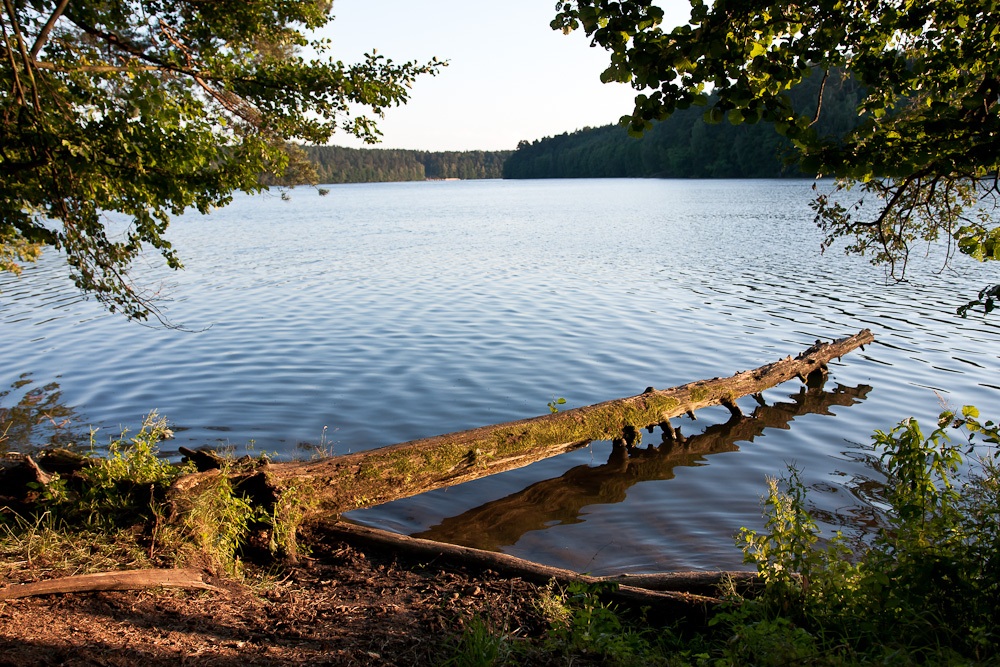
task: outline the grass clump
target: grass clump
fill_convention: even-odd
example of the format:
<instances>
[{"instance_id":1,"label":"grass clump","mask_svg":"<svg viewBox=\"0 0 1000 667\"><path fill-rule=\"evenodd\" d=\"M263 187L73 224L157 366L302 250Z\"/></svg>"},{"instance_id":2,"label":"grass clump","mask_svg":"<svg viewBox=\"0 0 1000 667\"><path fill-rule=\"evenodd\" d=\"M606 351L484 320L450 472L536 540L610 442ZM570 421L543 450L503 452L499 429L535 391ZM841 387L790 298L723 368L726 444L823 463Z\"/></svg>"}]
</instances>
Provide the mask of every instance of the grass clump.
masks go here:
<instances>
[{"instance_id":1,"label":"grass clump","mask_svg":"<svg viewBox=\"0 0 1000 667\"><path fill-rule=\"evenodd\" d=\"M565 590L555 594L551 589L542 598L541 608L549 610L550 627L542 647L549 656L575 664L628 665L666 665L671 636L669 631L651 628L640 611L639 616L630 620L613 605L601 600L601 593L614 584L592 584L570 583Z\"/></svg>"},{"instance_id":2,"label":"grass clump","mask_svg":"<svg viewBox=\"0 0 1000 667\"><path fill-rule=\"evenodd\" d=\"M683 642L669 629L654 627L646 622L642 611L621 610L602 600L602 595L614 584L587 584L575 582L563 587L551 583L543 590L536 603L536 610L545 621L547 627L543 634L532 638L497 627L487 620L475 617L465 622L461 634L451 643L449 656L441 665L477 667L504 665L562 665L663 666L685 664L674 658L697 645L696 641Z\"/></svg>"},{"instance_id":3,"label":"grass clump","mask_svg":"<svg viewBox=\"0 0 1000 667\"><path fill-rule=\"evenodd\" d=\"M463 631L453 642L450 648L451 655L441 663L442 667L490 667L496 665L511 664L518 659L518 652L514 639L503 629L497 629L488 621L479 616L473 616L464 623Z\"/></svg>"},{"instance_id":4,"label":"grass clump","mask_svg":"<svg viewBox=\"0 0 1000 667\"><path fill-rule=\"evenodd\" d=\"M170 435L166 420L153 412L145 418L139 431L131 436L126 430L108 444L106 451L99 455L91 433L91 450L83 468L64 476L53 474L46 484L37 486L37 499L26 513L18 514L0 507L0 552L12 563L22 563L34 569L70 570L76 572L102 571L131 567L200 565L235 575L241 574L240 552L253 522L260 520L248 499L233 488L226 469L198 488L198 493L180 513L168 498L168 489L178 477L196 471L191 464L175 465L159 456L159 442Z\"/></svg>"},{"instance_id":5,"label":"grass clump","mask_svg":"<svg viewBox=\"0 0 1000 667\"><path fill-rule=\"evenodd\" d=\"M224 465L220 472L212 477L210 481L198 487L197 495L181 515L178 528L170 527L174 542L184 547L185 555L191 558L201 556L208 559L208 565L221 569L230 575L240 577L244 573L240 553L253 523L258 520L258 514L247 497L236 492L228 474L228 465Z\"/></svg>"}]
</instances>

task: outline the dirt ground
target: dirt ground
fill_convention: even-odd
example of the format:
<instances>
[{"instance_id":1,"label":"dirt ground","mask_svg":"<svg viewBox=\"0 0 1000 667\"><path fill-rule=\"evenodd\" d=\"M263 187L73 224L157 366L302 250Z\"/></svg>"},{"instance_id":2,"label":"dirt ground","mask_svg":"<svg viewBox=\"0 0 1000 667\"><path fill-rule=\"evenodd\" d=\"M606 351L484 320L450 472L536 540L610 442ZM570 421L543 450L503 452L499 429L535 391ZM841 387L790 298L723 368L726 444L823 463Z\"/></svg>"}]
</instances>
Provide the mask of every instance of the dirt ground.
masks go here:
<instances>
[{"instance_id":1,"label":"dirt ground","mask_svg":"<svg viewBox=\"0 0 1000 667\"><path fill-rule=\"evenodd\" d=\"M436 665L446 660L465 619L475 614L508 631L537 637L546 625L533 604L538 598L537 586L489 573L472 573L435 564L414 562L372 549L360 550L335 539L312 535L312 554L296 565L275 571L269 583L252 587L227 580L212 580L220 592L157 590L50 595L0 602L0 667L26 667L36 665L160 666L165 665Z\"/></svg>"}]
</instances>

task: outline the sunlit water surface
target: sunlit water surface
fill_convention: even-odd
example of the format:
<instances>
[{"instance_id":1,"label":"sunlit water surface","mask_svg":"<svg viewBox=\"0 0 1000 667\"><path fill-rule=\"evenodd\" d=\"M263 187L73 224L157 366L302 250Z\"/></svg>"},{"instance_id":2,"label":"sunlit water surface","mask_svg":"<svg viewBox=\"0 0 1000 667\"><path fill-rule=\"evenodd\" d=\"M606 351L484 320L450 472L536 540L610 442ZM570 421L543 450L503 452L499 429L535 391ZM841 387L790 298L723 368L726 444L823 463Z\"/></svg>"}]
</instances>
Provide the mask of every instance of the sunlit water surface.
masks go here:
<instances>
[{"instance_id":1,"label":"sunlit water surface","mask_svg":"<svg viewBox=\"0 0 1000 667\"><path fill-rule=\"evenodd\" d=\"M357 521L411 534L499 550L563 567L596 573L743 566L732 537L742 525L758 529L765 479L796 463L824 524L849 527L864 524L877 475L870 464L870 434L911 415L931 423L944 401L954 407L972 403L995 416L1000 387L997 319L955 317L955 307L996 276L963 258L955 271L938 272L940 255L915 260L907 283L887 285L882 270L837 252L820 253L821 232L812 225L810 182L794 181L583 180L447 182L331 186L329 197L298 188L287 202L276 194L243 197L206 217L195 214L174 221L169 235L187 267L182 273L138 265L135 276L161 293L161 307L178 330L138 326L108 314L73 290L60 258L52 253L18 279L0 276L0 416L10 420L5 446L86 440L91 425L100 444L124 426L135 429L151 408L168 417L178 437L163 444L168 455L180 445L274 452L277 459L311 456L316 447L339 454L548 412L547 403L563 396L569 408L752 368L800 351L812 343L872 328L878 342L833 364L825 392L804 392L795 381L768 391L757 423L711 429L685 449L623 458L602 442L522 469L349 515ZM728 420L726 409L709 409L680 425L689 437ZM749 397L739 403L748 414L757 406Z\"/></svg>"}]
</instances>

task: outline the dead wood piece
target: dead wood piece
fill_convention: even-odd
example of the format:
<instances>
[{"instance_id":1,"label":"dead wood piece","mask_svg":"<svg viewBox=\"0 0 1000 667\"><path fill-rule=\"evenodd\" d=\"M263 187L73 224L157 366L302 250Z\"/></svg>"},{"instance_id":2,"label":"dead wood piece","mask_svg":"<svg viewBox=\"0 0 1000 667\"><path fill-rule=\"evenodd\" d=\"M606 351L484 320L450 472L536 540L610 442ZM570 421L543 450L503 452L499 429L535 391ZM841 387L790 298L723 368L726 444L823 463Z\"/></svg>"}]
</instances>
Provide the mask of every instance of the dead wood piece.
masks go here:
<instances>
[{"instance_id":1,"label":"dead wood piece","mask_svg":"<svg viewBox=\"0 0 1000 667\"><path fill-rule=\"evenodd\" d=\"M576 582L586 584L616 584L598 592L600 598L636 609L647 607L661 620L669 621L682 620L699 625L707 622L709 610L722 602L718 598L679 590L655 590L635 585L624 577L596 577L529 561L506 554L453 545L410 537L370 527L339 521L324 521L314 525L320 532L357 545L365 545L405 555L480 572L490 571L506 577L517 578L539 585L545 585L551 582L563 586ZM677 585L683 588L682 577L676 577ZM698 582L704 591L708 587ZM716 578L721 581L721 576L716 573Z\"/></svg>"},{"instance_id":2,"label":"dead wood piece","mask_svg":"<svg viewBox=\"0 0 1000 667\"><path fill-rule=\"evenodd\" d=\"M672 479L678 466L701 465L705 457L718 453L739 451L741 442L753 442L769 429L787 429L797 417L807 414L829 414L832 406L850 406L864 400L871 388L866 385L847 387L838 385L830 390L798 388L798 392L789 396L790 400L756 408L752 414L710 426L680 446L669 440L656 446L638 447L612 447L606 463L597 466L593 462L572 467L559 476L537 482L504 497L490 500L459 515L446 518L437 524L411 536L420 538L492 551L502 551L504 546L516 544L528 532L544 529L554 521L561 522L581 518L585 508L597 504L619 503L625 499L631 487L637 483Z\"/></svg>"},{"instance_id":3,"label":"dead wood piece","mask_svg":"<svg viewBox=\"0 0 1000 667\"><path fill-rule=\"evenodd\" d=\"M73 576L25 584L12 585L0 590L0 601L41 595L89 592L131 590L162 587L209 590L214 591L220 590L204 581L202 571L195 569L149 569L106 572Z\"/></svg>"},{"instance_id":4,"label":"dead wood piece","mask_svg":"<svg viewBox=\"0 0 1000 667\"><path fill-rule=\"evenodd\" d=\"M577 573L569 570L547 566L497 552L412 537L344 521L317 523L323 532L358 542L400 550L422 557L449 557L477 567L510 574L534 583L546 583L553 578L566 577L582 581L611 583L654 591L689 593L715 600L730 586L740 592L758 589L762 582L758 574L748 571L690 571L659 573L621 574L596 577Z\"/></svg>"},{"instance_id":5,"label":"dead wood piece","mask_svg":"<svg viewBox=\"0 0 1000 667\"><path fill-rule=\"evenodd\" d=\"M38 464L47 471L66 475L75 473L94 464L95 459L65 448L46 448L38 454Z\"/></svg>"},{"instance_id":6,"label":"dead wood piece","mask_svg":"<svg viewBox=\"0 0 1000 667\"><path fill-rule=\"evenodd\" d=\"M681 572L625 574L601 577L601 580L650 590L682 592L711 597L716 597L730 589L739 594L746 596L763 588L763 581L757 573L746 571L686 571Z\"/></svg>"},{"instance_id":7,"label":"dead wood piece","mask_svg":"<svg viewBox=\"0 0 1000 667\"><path fill-rule=\"evenodd\" d=\"M17 457L5 457L3 463L0 467L0 496L10 501L17 503L28 501L31 497L38 495L41 489L50 483L52 476L42 469L30 454Z\"/></svg>"},{"instance_id":8,"label":"dead wood piece","mask_svg":"<svg viewBox=\"0 0 1000 667\"><path fill-rule=\"evenodd\" d=\"M178 446L178 452L184 456L183 462L192 461L195 465L196 469L200 472L221 468L226 460L211 450L203 449L193 450L183 446Z\"/></svg>"},{"instance_id":9,"label":"dead wood piece","mask_svg":"<svg viewBox=\"0 0 1000 667\"><path fill-rule=\"evenodd\" d=\"M815 370L874 339L870 331L864 330L855 335L828 343L817 343L794 358L790 357L731 377L700 381L664 390L647 390L643 394L526 419L413 441L374 450L314 461L277 463L262 468L272 497L279 499L288 491L309 501L303 511L313 516L332 515L359 508L372 506L514 469L585 445L593 440L627 440L643 428L668 423L670 418L713 405L732 404L741 396L758 393L795 377L807 377ZM174 488L175 501L184 502L179 496L196 492L203 481L210 482L214 470L181 478ZM672 435L681 440L675 428Z\"/></svg>"},{"instance_id":10,"label":"dead wood piece","mask_svg":"<svg viewBox=\"0 0 1000 667\"><path fill-rule=\"evenodd\" d=\"M44 471L34 460L31 456L27 456L25 462L33 477L33 482L46 487L52 480L52 476Z\"/></svg>"}]
</instances>

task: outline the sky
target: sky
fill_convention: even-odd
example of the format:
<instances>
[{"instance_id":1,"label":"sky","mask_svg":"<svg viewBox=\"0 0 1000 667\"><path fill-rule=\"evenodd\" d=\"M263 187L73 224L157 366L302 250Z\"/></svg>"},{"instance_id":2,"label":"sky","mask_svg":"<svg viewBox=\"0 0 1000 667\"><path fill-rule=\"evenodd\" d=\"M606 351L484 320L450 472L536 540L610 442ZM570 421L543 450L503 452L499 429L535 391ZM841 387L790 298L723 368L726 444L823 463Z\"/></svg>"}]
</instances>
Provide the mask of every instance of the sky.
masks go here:
<instances>
[{"instance_id":1,"label":"sky","mask_svg":"<svg viewBox=\"0 0 1000 667\"><path fill-rule=\"evenodd\" d=\"M608 64L608 52L591 46L581 30L567 36L548 27L556 12L554 0L506 0L499 2L456 0L335 0L332 12L336 19L318 34L333 40L332 56L349 64L374 49L396 62L446 60L450 62L437 77L421 76L414 84L407 105L390 109L379 123L383 136L379 147L435 151L456 150L514 150L519 142L612 123L631 111L635 91L624 84L601 84L599 76ZM687 17L687 0L670 0L661 4L676 25ZM329 142L334 145L359 147L365 144L339 131Z\"/></svg>"}]
</instances>

